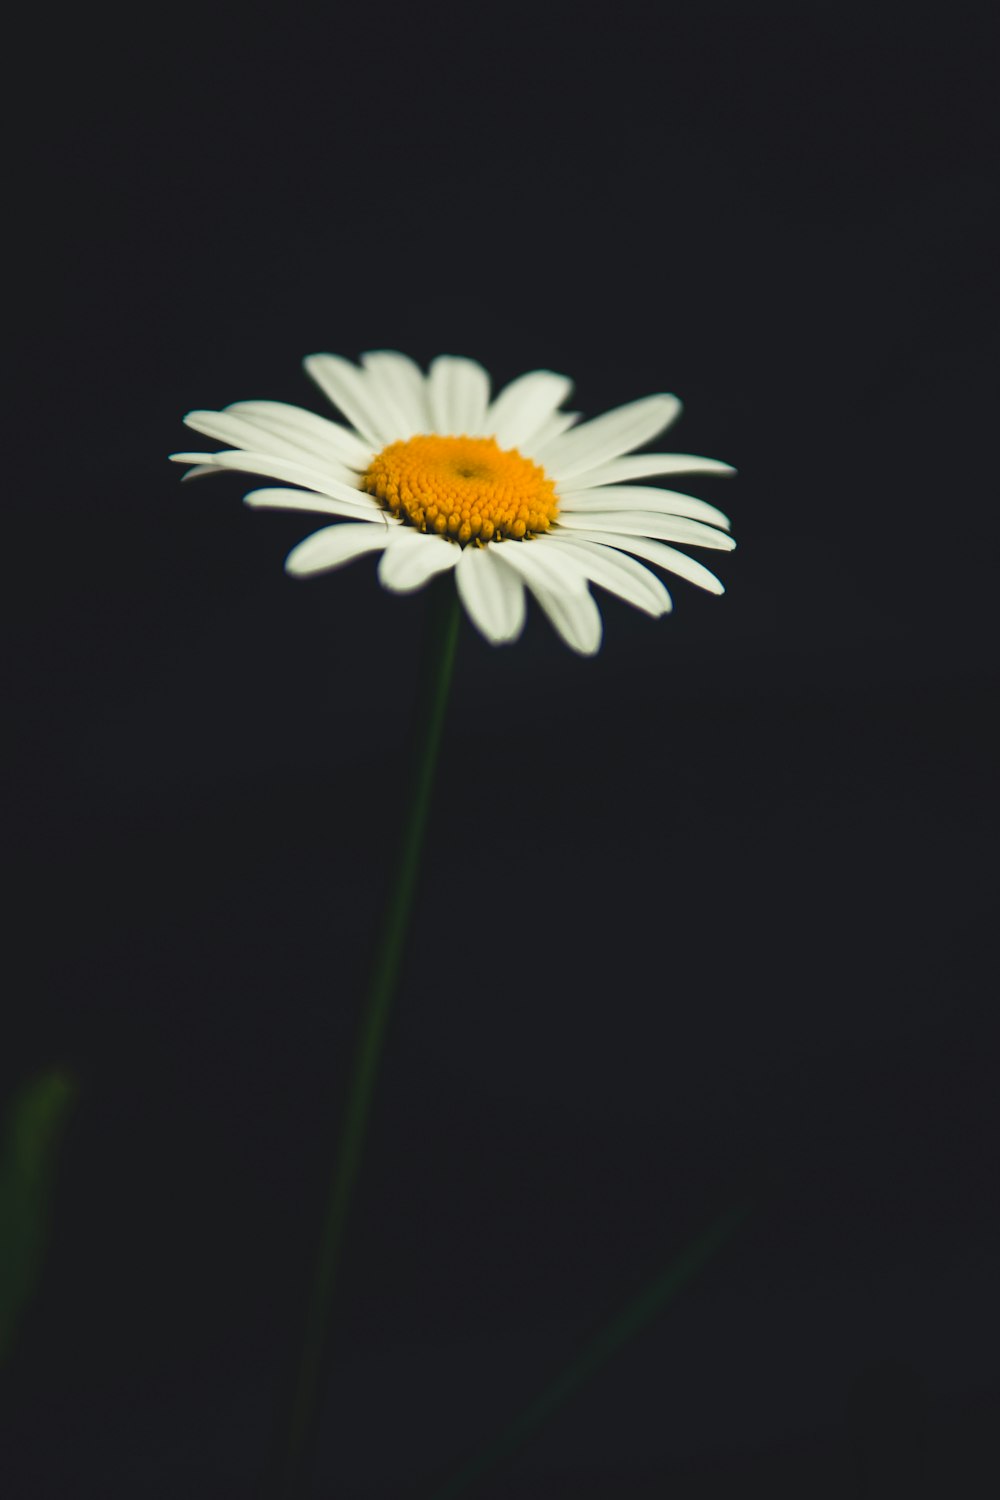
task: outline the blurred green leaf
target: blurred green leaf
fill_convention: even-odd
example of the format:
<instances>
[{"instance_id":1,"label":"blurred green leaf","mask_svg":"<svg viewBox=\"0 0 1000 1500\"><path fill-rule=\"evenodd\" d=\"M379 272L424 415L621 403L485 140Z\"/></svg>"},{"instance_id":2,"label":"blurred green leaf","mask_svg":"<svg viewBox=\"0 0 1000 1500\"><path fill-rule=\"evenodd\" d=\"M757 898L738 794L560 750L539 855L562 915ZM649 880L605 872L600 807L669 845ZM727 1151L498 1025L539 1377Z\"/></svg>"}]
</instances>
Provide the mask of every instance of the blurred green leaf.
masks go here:
<instances>
[{"instance_id":1,"label":"blurred green leaf","mask_svg":"<svg viewBox=\"0 0 1000 1500\"><path fill-rule=\"evenodd\" d=\"M17 1092L10 1104L0 1138L0 1365L8 1359L12 1348L16 1324L36 1285L45 1248L59 1144L80 1089L76 1080L66 1069L55 1067L36 1076Z\"/></svg>"},{"instance_id":2,"label":"blurred green leaf","mask_svg":"<svg viewBox=\"0 0 1000 1500\"><path fill-rule=\"evenodd\" d=\"M434 1500L455 1500L510 1456L584 1384L602 1368L604 1364L667 1307L715 1254L731 1240L752 1211L750 1202L740 1202L729 1209L683 1250L638 1296L607 1323L549 1385L540 1391L512 1422L467 1461L435 1495Z\"/></svg>"}]
</instances>

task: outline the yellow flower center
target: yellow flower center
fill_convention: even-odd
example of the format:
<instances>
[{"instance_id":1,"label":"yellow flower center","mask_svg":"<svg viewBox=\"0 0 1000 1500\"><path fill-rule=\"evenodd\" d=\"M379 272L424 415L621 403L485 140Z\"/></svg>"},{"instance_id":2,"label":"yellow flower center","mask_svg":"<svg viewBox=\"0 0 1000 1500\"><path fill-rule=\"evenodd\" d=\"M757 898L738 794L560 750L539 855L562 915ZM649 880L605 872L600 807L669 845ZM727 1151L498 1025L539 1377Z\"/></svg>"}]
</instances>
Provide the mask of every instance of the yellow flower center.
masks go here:
<instances>
[{"instance_id":1,"label":"yellow flower center","mask_svg":"<svg viewBox=\"0 0 1000 1500\"><path fill-rule=\"evenodd\" d=\"M390 512L424 532L433 532L462 543L527 538L547 530L559 511L554 484L542 469L515 450L502 450L493 438L451 437L435 435L420 435L390 444L377 455L361 478L361 487Z\"/></svg>"}]
</instances>

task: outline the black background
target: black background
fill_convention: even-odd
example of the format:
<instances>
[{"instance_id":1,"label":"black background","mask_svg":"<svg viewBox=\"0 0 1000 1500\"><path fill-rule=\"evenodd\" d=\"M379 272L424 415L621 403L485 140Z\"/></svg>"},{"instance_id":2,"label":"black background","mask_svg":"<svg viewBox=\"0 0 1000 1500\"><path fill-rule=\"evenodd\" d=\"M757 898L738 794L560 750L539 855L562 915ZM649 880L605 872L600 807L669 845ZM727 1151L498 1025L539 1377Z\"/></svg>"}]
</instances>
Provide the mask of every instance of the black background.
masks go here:
<instances>
[{"instance_id":1,"label":"black background","mask_svg":"<svg viewBox=\"0 0 1000 1500\"><path fill-rule=\"evenodd\" d=\"M382 594L368 562L305 584L286 579L280 561L310 523L242 510L239 478L180 487L167 452L199 445L179 422L185 410L264 396L324 409L299 363L314 350L472 354L501 382L538 365L570 373L587 415L659 389L677 391L687 409L666 445L733 461L741 476L691 485L731 512L740 549L717 562L729 592L719 601L677 582L673 617L655 622L602 596L606 643L595 661L575 659L535 614L517 647L494 651L465 629L425 871L352 1229L316 1495L423 1498L568 1362L581 1343L732 1201L752 1203L747 1225L670 1308L479 1489L483 1497L985 1495L995 1401L994 747L987 736L996 545L991 303L996 261L986 9L708 4L654 8L326 7L307 18L272 6L37 23L7 66L24 105L9 185L21 268L8 287L17 407L7 512L14 893L3 1090L56 1060L78 1073L83 1090L62 1155L52 1243L6 1390L14 1494L233 1497L254 1492L303 1283L403 788L424 598Z\"/></svg>"}]
</instances>

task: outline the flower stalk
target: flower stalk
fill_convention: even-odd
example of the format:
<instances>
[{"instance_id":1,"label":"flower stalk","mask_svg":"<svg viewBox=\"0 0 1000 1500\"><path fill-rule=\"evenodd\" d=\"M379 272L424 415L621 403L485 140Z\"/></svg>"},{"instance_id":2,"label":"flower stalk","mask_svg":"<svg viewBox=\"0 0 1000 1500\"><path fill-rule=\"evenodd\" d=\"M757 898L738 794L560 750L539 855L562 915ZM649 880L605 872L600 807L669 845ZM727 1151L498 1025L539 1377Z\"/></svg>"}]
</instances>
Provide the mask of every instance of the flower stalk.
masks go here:
<instances>
[{"instance_id":1,"label":"flower stalk","mask_svg":"<svg viewBox=\"0 0 1000 1500\"><path fill-rule=\"evenodd\" d=\"M409 925L453 673L461 614L458 595L445 579L432 591L417 702L412 762L413 777L399 853L379 935L369 986L360 1018L356 1046L300 1354L283 1441L278 1482L266 1492L290 1500L305 1494L315 1443L318 1413L329 1365L331 1312L353 1191L359 1172L383 1046Z\"/></svg>"}]
</instances>

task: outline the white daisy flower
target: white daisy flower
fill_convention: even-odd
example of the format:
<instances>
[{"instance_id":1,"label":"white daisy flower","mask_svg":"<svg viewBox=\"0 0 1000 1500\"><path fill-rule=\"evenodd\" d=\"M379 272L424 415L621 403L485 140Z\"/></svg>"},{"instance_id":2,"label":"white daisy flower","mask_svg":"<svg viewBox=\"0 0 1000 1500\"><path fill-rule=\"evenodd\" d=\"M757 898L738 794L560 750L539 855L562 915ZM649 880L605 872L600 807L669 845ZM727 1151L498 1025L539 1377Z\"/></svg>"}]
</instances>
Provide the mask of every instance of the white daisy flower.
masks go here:
<instances>
[{"instance_id":1,"label":"white daisy flower","mask_svg":"<svg viewBox=\"0 0 1000 1500\"><path fill-rule=\"evenodd\" d=\"M380 351L362 355L360 368L334 354L311 355L304 367L350 425L280 402L244 400L219 411L192 411L185 425L230 447L215 453L177 453L171 458L194 466L185 477L233 469L277 480L290 488L257 488L244 497L249 506L299 510L336 518L293 548L284 566L295 577L327 572L367 553L379 553L378 578L386 590L415 592L437 575L453 571L458 594L472 622L491 644L512 643L523 630L529 591L568 646L586 656L599 650L603 624L589 585L602 587L654 617L672 609L670 593L646 562L719 595L724 587L710 571L671 544L732 550L728 517L701 499L638 481L682 474L730 474L731 465L687 454L633 453L676 420L682 405L673 394L652 395L575 426L581 414L560 409L572 390L570 379L543 369L519 376L491 400L489 375L473 360L440 355L426 374L403 353Z\"/></svg>"}]
</instances>

